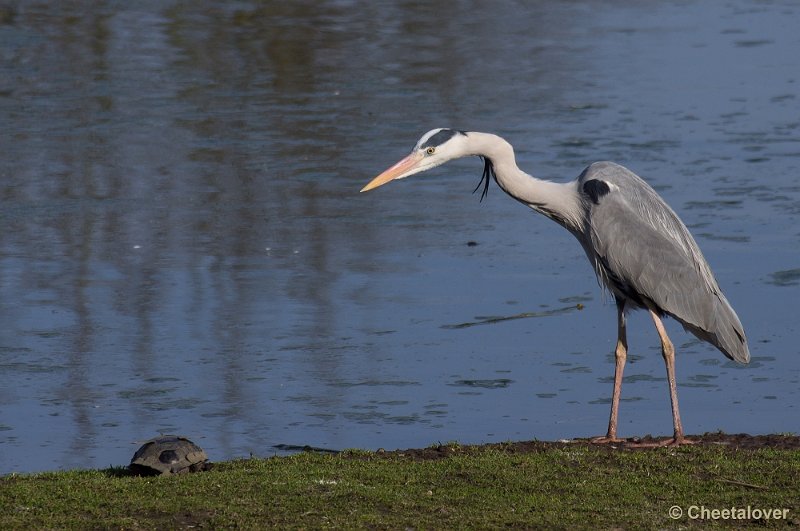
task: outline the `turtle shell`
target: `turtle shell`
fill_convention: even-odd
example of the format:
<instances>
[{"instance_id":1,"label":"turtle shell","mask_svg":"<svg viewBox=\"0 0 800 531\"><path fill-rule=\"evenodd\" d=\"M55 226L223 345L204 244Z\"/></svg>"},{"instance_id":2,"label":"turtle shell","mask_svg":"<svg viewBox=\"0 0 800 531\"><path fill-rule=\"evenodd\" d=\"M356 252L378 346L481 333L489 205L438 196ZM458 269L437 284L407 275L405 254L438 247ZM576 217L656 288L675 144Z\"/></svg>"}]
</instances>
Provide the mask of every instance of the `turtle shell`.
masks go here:
<instances>
[{"instance_id":1,"label":"turtle shell","mask_svg":"<svg viewBox=\"0 0 800 531\"><path fill-rule=\"evenodd\" d=\"M184 437L172 435L165 435L147 441L137 450L132 459L129 468L133 473L140 475L162 475L186 473L206 470L211 467L205 451L188 439Z\"/></svg>"}]
</instances>

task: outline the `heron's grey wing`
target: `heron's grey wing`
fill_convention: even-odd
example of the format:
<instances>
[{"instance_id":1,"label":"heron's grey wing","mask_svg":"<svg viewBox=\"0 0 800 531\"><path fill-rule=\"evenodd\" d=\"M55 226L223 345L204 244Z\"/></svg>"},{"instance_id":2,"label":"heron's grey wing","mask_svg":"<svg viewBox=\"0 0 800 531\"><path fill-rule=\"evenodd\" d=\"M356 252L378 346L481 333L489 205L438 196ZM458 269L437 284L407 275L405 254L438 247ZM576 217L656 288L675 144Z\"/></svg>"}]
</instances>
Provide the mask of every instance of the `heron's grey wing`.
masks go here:
<instances>
[{"instance_id":1,"label":"heron's grey wing","mask_svg":"<svg viewBox=\"0 0 800 531\"><path fill-rule=\"evenodd\" d=\"M742 325L721 291L702 253L686 227L672 210L645 181L623 167L609 163L601 163L596 167L590 166L581 178L588 201L588 240L594 253L595 268L600 278L612 291L640 305L647 299L660 310L674 317L696 336L716 346L729 358L742 362L750 360ZM608 191L592 199L592 180L605 182Z\"/></svg>"}]
</instances>

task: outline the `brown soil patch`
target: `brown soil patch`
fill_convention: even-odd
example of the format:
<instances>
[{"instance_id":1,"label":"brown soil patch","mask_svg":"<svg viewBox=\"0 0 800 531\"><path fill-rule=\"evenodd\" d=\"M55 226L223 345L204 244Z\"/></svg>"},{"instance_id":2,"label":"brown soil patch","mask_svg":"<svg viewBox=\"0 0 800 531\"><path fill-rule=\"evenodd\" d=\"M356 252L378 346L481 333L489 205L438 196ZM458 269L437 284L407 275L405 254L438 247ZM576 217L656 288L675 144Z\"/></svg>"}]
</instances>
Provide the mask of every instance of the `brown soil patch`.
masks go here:
<instances>
[{"instance_id":1,"label":"brown soil patch","mask_svg":"<svg viewBox=\"0 0 800 531\"><path fill-rule=\"evenodd\" d=\"M591 443L589 439L577 439L558 441L530 441L495 443L471 446L467 445L441 445L420 449L411 449L388 451L378 450L377 455L408 457L417 460L440 459L457 453L461 454L477 448L492 448L511 453L521 453L540 452L555 448L565 448L580 445L613 451L645 451L654 449L650 447L636 446L641 443L652 443L668 440L668 437L653 437L649 435L641 438L629 438L617 443L597 444ZM700 435L691 435L686 437L694 441L696 445L721 446L733 449L750 450L768 448L800 451L800 436L772 434L763 435L731 434L717 432Z\"/></svg>"}]
</instances>

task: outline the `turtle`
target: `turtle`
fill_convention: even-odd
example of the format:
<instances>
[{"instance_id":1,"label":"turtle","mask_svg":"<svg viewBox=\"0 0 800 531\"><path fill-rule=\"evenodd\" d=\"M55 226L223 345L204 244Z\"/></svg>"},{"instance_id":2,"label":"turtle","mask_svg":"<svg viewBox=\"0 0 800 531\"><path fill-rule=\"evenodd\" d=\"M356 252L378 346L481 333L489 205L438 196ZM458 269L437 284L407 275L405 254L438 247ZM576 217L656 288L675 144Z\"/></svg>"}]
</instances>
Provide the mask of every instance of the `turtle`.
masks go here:
<instances>
[{"instance_id":1,"label":"turtle","mask_svg":"<svg viewBox=\"0 0 800 531\"><path fill-rule=\"evenodd\" d=\"M178 474L208 470L211 465L204 450L185 437L174 435L163 435L145 442L136 452L130 462L129 469L133 474L146 476Z\"/></svg>"}]
</instances>

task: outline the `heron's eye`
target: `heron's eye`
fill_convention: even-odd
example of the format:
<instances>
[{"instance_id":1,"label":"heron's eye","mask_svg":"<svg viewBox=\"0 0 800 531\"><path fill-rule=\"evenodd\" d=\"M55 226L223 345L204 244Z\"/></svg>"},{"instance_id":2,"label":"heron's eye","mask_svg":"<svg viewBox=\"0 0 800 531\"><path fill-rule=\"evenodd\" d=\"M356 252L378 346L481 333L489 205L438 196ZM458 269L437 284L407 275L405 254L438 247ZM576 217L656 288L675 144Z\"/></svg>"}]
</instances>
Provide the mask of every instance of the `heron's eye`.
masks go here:
<instances>
[{"instance_id":1,"label":"heron's eye","mask_svg":"<svg viewBox=\"0 0 800 531\"><path fill-rule=\"evenodd\" d=\"M431 146L426 149L426 151L427 155L431 155L435 153L436 149L435 147Z\"/></svg>"}]
</instances>

